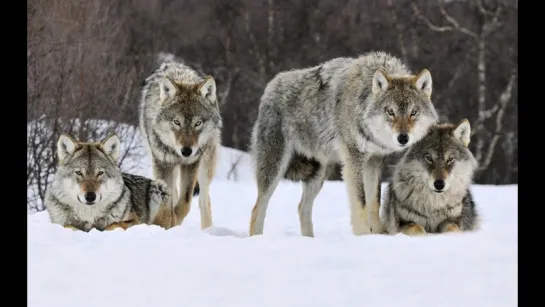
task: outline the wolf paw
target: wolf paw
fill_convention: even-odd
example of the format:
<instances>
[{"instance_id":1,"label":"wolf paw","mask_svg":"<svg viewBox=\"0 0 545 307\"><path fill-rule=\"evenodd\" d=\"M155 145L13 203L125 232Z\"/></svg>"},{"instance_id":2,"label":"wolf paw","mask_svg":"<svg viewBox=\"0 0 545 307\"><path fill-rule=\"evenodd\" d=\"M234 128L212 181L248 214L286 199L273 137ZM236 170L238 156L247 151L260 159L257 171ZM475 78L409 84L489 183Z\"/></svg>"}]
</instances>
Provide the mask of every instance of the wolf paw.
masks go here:
<instances>
[{"instance_id":1,"label":"wolf paw","mask_svg":"<svg viewBox=\"0 0 545 307\"><path fill-rule=\"evenodd\" d=\"M401 231L404 234L410 236L420 236L427 235L427 233L425 229L420 225L413 223L410 224L402 228Z\"/></svg>"},{"instance_id":2,"label":"wolf paw","mask_svg":"<svg viewBox=\"0 0 545 307\"><path fill-rule=\"evenodd\" d=\"M366 224L358 223L352 225L352 231L354 235L358 236L370 234L372 233L371 228Z\"/></svg>"},{"instance_id":3,"label":"wolf paw","mask_svg":"<svg viewBox=\"0 0 545 307\"><path fill-rule=\"evenodd\" d=\"M377 217L375 217L371 215L369 215L369 223L371 231L374 234L383 234L385 231L384 227L381 222L377 214Z\"/></svg>"}]
</instances>

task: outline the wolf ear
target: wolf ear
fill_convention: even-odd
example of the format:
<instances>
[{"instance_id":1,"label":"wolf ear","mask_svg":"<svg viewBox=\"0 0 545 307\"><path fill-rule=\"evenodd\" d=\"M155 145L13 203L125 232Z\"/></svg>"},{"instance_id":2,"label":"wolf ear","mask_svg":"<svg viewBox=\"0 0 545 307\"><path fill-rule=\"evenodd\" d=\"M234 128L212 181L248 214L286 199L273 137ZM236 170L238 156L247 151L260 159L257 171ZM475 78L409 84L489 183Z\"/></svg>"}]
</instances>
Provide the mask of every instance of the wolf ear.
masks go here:
<instances>
[{"instance_id":1,"label":"wolf ear","mask_svg":"<svg viewBox=\"0 0 545 307\"><path fill-rule=\"evenodd\" d=\"M162 104L169 98L173 98L176 94L177 92L177 88L176 86L170 78L166 77L161 81L160 86L160 99L159 103Z\"/></svg>"},{"instance_id":2,"label":"wolf ear","mask_svg":"<svg viewBox=\"0 0 545 307\"><path fill-rule=\"evenodd\" d=\"M385 72L382 68L378 68L380 69L377 69L374 75L372 82L372 93L376 95L387 90L389 86L389 80L386 71Z\"/></svg>"},{"instance_id":3,"label":"wolf ear","mask_svg":"<svg viewBox=\"0 0 545 307\"><path fill-rule=\"evenodd\" d=\"M74 153L77 146L76 143L77 143L70 135L63 133L62 133L57 143L57 153L59 161L60 162L64 161L67 157L68 156L73 154Z\"/></svg>"},{"instance_id":4,"label":"wolf ear","mask_svg":"<svg viewBox=\"0 0 545 307\"><path fill-rule=\"evenodd\" d=\"M454 128L453 134L455 138L461 140L465 147L468 147L470 140L471 129L469 121L466 119L462 119L458 124L455 129Z\"/></svg>"},{"instance_id":5,"label":"wolf ear","mask_svg":"<svg viewBox=\"0 0 545 307\"><path fill-rule=\"evenodd\" d=\"M101 147L105 153L105 154L111 156L113 159L116 163L119 155L120 141L117 135L116 134L112 134L105 139L101 141Z\"/></svg>"},{"instance_id":6,"label":"wolf ear","mask_svg":"<svg viewBox=\"0 0 545 307\"><path fill-rule=\"evenodd\" d=\"M431 97L432 89L432 79L431 74L428 69L423 69L414 79L414 86L419 90L424 92L429 99Z\"/></svg>"},{"instance_id":7,"label":"wolf ear","mask_svg":"<svg viewBox=\"0 0 545 307\"><path fill-rule=\"evenodd\" d=\"M209 100L211 102L215 102L216 100L216 84L214 78L211 76L207 76L203 82L199 85L198 89L202 97Z\"/></svg>"}]
</instances>

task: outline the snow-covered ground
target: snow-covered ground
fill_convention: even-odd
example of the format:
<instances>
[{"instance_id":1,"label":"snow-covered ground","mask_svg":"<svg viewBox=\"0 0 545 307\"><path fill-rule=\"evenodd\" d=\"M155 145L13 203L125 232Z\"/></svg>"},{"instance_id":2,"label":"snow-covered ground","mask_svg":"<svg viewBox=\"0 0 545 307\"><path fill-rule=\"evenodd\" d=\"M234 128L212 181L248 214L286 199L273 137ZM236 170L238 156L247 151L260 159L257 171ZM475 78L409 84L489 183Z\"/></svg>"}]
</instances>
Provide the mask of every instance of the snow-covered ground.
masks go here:
<instances>
[{"instance_id":1,"label":"snow-covered ground","mask_svg":"<svg viewBox=\"0 0 545 307\"><path fill-rule=\"evenodd\" d=\"M517 228L518 186L486 186L474 185L472 189L483 220L481 231L474 233L421 237L374 235L356 237L351 234L347 196L343 182L326 182L315 202L313 218L316 238L307 238L300 235L297 207L301 194L301 185L282 181L272 198L267 213L264 236L247 237L250 215L256 196L256 191L248 156L234 149L222 148L216 178L211 187L212 211L215 226L201 232L197 198L193 199L193 207L183 225L167 230L154 226L136 226L125 231L77 233L50 223L47 211L28 215L28 305L32 307L94 306L169 307L259 307L416 306L466 307L479 306L509 307L517 306L518 288ZM150 176L149 160L134 161L141 167L135 173ZM227 176L232 164L240 155L241 161L237 169L237 180Z\"/></svg>"},{"instance_id":2,"label":"snow-covered ground","mask_svg":"<svg viewBox=\"0 0 545 307\"><path fill-rule=\"evenodd\" d=\"M183 225L167 230L154 226L136 226L125 231L81 233L72 231L50 223L46 212L29 215L28 230L28 302L31 307L93 306L170 307L186 306L287 307L418 306L517 307L517 186L473 186L475 197L484 220L481 231L476 233L415 238L402 235L393 236L377 235L355 237L350 233L347 199L342 182L327 182L316 200L314 214L315 238L300 237L297 209L301 188L296 184L282 183L270 202L263 236L247 237L248 222L256 193L253 183L218 180L212 184L211 197L215 227L200 232L198 207L195 198L192 210Z\"/></svg>"}]
</instances>

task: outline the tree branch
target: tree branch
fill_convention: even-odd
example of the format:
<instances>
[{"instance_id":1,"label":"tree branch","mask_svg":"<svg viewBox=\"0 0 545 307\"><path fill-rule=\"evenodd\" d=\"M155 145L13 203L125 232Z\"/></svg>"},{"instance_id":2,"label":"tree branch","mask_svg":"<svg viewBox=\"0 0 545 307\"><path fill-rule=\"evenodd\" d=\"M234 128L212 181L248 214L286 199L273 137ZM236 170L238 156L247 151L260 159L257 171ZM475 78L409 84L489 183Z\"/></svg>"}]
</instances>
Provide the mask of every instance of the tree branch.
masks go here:
<instances>
[{"instance_id":1,"label":"tree branch","mask_svg":"<svg viewBox=\"0 0 545 307\"><path fill-rule=\"evenodd\" d=\"M500 96L499 101L499 107L496 118L496 126L495 130L494 135L487 150L484 161L480 162L480 157L476 157L480 165L477 171L482 171L487 169L490 164L498 141L503 127L503 120L507 106L511 100L513 86L514 86L517 74L517 69L515 68L512 72L510 76L509 80L504 90Z\"/></svg>"}]
</instances>

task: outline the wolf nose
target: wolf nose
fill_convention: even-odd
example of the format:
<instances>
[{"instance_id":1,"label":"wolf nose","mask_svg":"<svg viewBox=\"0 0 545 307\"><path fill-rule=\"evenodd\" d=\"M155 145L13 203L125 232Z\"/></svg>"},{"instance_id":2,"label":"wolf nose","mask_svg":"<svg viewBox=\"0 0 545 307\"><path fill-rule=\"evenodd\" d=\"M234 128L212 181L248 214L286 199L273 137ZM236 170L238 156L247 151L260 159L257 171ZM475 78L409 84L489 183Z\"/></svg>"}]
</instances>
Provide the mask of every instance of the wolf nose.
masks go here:
<instances>
[{"instance_id":1,"label":"wolf nose","mask_svg":"<svg viewBox=\"0 0 545 307\"><path fill-rule=\"evenodd\" d=\"M85 195L85 200L88 202L94 202L96 199L96 193L94 192L87 192Z\"/></svg>"},{"instance_id":2,"label":"wolf nose","mask_svg":"<svg viewBox=\"0 0 545 307\"><path fill-rule=\"evenodd\" d=\"M397 138L398 142L402 145L404 145L408 143L409 139L408 135L406 134L400 134Z\"/></svg>"},{"instance_id":3,"label":"wolf nose","mask_svg":"<svg viewBox=\"0 0 545 307\"><path fill-rule=\"evenodd\" d=\"M191 155L192 151L192 149L188 147L183 147L181 151L182 155L185 157L189 157Z\"/></svg>"},{"instance_id":4,"label":"wolf nose","mask_svg":"<svg viewBox=\"0 0 545 307\"><path fill-rule=\"evenodd\" d=\"M434 183L434 187L438 190L442 190L445 186L445 182L442 180L435 180Z\"/></svg>"}]
</instances>

